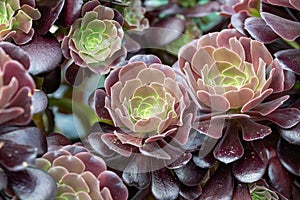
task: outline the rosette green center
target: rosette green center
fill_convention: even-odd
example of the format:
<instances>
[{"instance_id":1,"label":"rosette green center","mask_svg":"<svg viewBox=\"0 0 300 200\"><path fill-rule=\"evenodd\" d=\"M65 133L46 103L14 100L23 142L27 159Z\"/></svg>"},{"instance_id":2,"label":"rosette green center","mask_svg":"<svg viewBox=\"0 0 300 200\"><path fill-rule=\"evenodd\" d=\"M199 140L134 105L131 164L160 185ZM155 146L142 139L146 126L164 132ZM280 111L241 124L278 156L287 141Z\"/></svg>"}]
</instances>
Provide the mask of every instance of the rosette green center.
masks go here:
<instances>
[{"instance_id":1,"label":"rosette green center","mask_svg":"<svg viewBox=\"0 0 300 200\"><path fill-rule=\"evenodd\" d=\"M83 42L83 46L84 45L86 50L91 51L95 50L96 49L101 45L102 41L102 36L99 34L93 33L95 34L88 35L84 38Z\"/></svg>"},{"instance_id":2,"label":"rosette green center","mask_svg":"<svg viewBox=\"0 0 300 200\"><path fill-rule=\"evenodd\" d=\"M0 29L2 29L9 26L10 20L13 15L14 11L9 4L7 4L4 2L0 2L0 23L1 27Z\"/></svg>"},{"instance_id":3,"label":"rosette green center","mask_svg":"<svg viewBox=\"0 0 300 200\"><path fill-rule=\"evenodd\" d=\"M133 123L134 122L140 119L148 119L155 116L159 113L161 113L161 115L165 115L164 114L160 112L164 111L164 108L165 100L158 96L149 96L144 98L139 96L134 96L130 101L130 106L129 110L131 114L132 118Z\"/></svg>"}]
</instances>

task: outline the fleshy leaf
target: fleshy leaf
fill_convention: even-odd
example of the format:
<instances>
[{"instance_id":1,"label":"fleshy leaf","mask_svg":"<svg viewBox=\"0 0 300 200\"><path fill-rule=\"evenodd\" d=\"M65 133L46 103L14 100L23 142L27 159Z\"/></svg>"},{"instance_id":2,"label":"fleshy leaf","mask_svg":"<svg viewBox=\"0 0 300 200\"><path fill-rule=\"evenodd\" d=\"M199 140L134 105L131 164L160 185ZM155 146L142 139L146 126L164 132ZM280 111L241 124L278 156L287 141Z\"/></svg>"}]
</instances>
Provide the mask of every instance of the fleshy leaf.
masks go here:
<instances>
[{"instance_id":1,"label":"fleshy leaf","mask_svg":"<svg viewBox=\"0 0 300 200\"><path fill-rule=\"evenodd\" d=\"M215 158L227 164L235 161L242 157L244 153L244 150L239 138L239 135L238 130L236 125L230 125L226 128L226 132L225 134L219 142L217 146L216 146L214 150L214 154Z\"/></svg>"},{"instance_id":2,"label":"fleshy leaf","mask_svg":"<svg viewBox=\"0 0 300 200\"><path fill-rule=\"evenodd\" d=\"M300 56L300 49L287 49L289 50L284 50L276 52L274 55L277 59L278 60L280 65L285 69L289 70L299 75L300 75L300 70L299 66L300 64L300 59L299 54Z\"/></svg>"},{"instance_id":3,"label":"fleshy leaf","mask_svg":"<svg viewBox=\"0 0 300 200\"><path fill-rule=\"evenodd\" d=\"M277 150L278 156L282 164L288 171L297 176L300 176L300 164L299 159L300 161L300 156L299 152L300 150L300 146L298 145L290 144L286 141L284 139L280 139Z\"/></svg>"},{"instance_id":4,"label":"fleshy leaf","mask_svg":"<svg viewBox=\"0 0 300 200\"><path fill-rule=\"evenodd\" d=\"M63 8L60 14L60 16L58 20L60 24L61 24L65 27L68 27L72 25L75 20L79 17L81 11L82 3L83 5L83 0L65 0Z\"/></svg>"},{"instance_id":5,"label":"fleshy leaf","mask_svg":"<svg viewBox=\"0 0 300 200\"><path fill-rule=\"evenodd\" d=\"M50 175L43 171L38 169L32 168L28 168L25 170L9 174L9 184L12 189L17 196L21 199L41 200L42 199L53 199L56 193L56 183L52 177Z\"/></svg>"},{"instance_id":6,"label":"fleshy leaf","mask_svg":"<svg viewBox=\"0 0 300 200\"><path fill-rule=\"evenodd\" d=\"M136 154L134 158L131 161L126 167L122 174L122 176L124 180L127 184L131 186L132 185L138 188L142 189L146 187L150 184L150 174L148 170L149 162L150 160L146 157L139 154Z\"/></svg>"},{"instance_id":7,"label":"fleshy leaf","mask_svg":"<svg viewBox=\"0 0 300 200\"><path fill-rule=\"evenodd\" d=\"M60 45L54 36L50 35L51 34L42 36L36 34L30 42L20 47L29 55L30 61L30 67L29 72L34 75L40 75L44 73L49 72L57 67L57 66L60 62L62 58L62 54L61 50Z\"/></svg>"},{"instance_id":8,"label":"fleshy leaf","mask_svg":"<svg viewBox=\"0 0 300 200\"><path fill-rule=\"evenodd\" d=\"M245 151L244 156L233 164L233 173L236 178L241 182L247 183L251 183L256 181L260 179L264 174L267 166L266 163L266 152L264 147L261 143L261 141L258 141L253 144L254 147L252 147L252 144L245 144L244 146Z\"/></svg>"},{"instance_id":9,"label":"fleshy leaf","mask_svg":"<svg viewBox=\"0 0 300 200\"><path fill-rule=\"evenodd\" d=\"M299 122L296 126L289 129L285 129L279 128L279 132L282 137L287 141L292 144L299 145L300 145L300 124Z\"/></svg>"},{"instance_id":10,"label":"fleshy leaf","mask_svg":"<svg viewBox=\"0 0 300 200\"><path fill-rule=\"evenodd\" d=\"M234 187L234 180L231 171L231 166L229 165L220 164L215 174L209 180L205 186L203 190L203 192L199 199L199 200L216 199L222 199L227 200L232 199Z\"/></svg>"},{"instance_id":11,"label":"fleshy leaf","mask_svg":"<svg viewBox=\"0 0 300 200\"><path fill-rule=\"evenodd\" d=\"M151 191L155 198L160 199L175 199L178 197L179 193L179 184L177 180L172 175L170 171L166 168L162 168L162 169L155 171L152 174L152 184Z\"/></svg>"},{"instance_id":12,"label":"fleshy leaf","mask_svg":"<svg viewBox=\"0 0 300 200\"><path fill-rule=\"evenodd\" d=\"M180 168L176 169L173 170L177 176L181 183L182 183L187 186L194 186L199 185L203 178L205 177L206 173L207 170L198 167L192 162L188 162L187 164Z\"/></svg>"},{"instance_id":13,"label":"fleshy leaf","mask_svg":"<svg viewBox=\"0 0 300 200\"><path fill-rule=\"evenodd\" d=\"M287 40L294 40L298 37L300 36L300 23L298 22L286 19L270 13L262 12L261 11L261 16L266 22L266 24L272 28L274 32L276 32L278 35Z\"/></svg>"}]
</instances>

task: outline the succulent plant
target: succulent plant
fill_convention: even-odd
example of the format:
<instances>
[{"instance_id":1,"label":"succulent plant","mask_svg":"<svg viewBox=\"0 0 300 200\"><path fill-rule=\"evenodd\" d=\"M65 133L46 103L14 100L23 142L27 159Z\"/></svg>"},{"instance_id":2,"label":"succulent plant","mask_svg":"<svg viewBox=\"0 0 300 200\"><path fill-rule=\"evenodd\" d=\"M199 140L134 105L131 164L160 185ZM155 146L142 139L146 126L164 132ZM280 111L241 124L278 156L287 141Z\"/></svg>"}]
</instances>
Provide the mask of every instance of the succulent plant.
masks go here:
<instances>
[{"instance_id":1,"label":"succulent plant","mask_svg":"<svg viewBox=\"0 0 300 200\"><path fill-rule=\"evenodd\" d=\"M106 164L100 157L96 156L79 144L74 144L61 147L61 148L53 151L49 151L40 158L36 159L35 163L38 168L42 169L52 175L56 181L57 187L57 193L55 199L95 199L111 199L116 200L123 199L127 199L128 195L127 189L118 175L111 171L107 170Z\"/></svg>"},{"instance_id":2,"label":"succulent plant","mask_svg":"<svg viewBox=\"0 0 300 200\"><path fill-rule=\"evenodd\" d=\"M13 39L15 43L20 44L18 45L24 44L31 40L34 34L34 30L32 27L33 20L36 20L40 18L40 13L36 8L35 10L35 5L34 1L27 1L11 0L9 1L5 0L0 0L0 41L6 40Z\"/></svg>"},{"instance_id":3,"label":"succulent plant","mask_svg":"<svg viewBox=\"0 0 300 200\"><path fill-rule=\"evenodd\" d=\"M129 7L124 8L124 19L128 26L130 30L131 29L137 30L141 30L145 29L149 27L149 22L147 18L146 19L144 15L146 11L146 9L140 4L142 4L140 0L133 0L132 2L131 0L128 6Z\"/></svg>"},{"instance_id":4,"label":"succulent plant","mask_svg":"<svg viewBox=\"0 0 300 200\"><path fill-rule=\"evenodd\" d=\"M299 20L297 20L300 10L300 6L298 2L292 0L290 1L266 0L259 1L255 0L250 0L236 1L235 0L226 2L223 6L223 14L231 17L231 25L235 28L241 33L245 35L249 34L255 39L265 43L270 43L280 38L291 42L290 44L294 43L296 38L300 36L299 32L300 26Z\"/></svg>"},{"instance_id":5,"label":"succulent plant","mask_svg":"<svg viewBox=\"0 0 300 200\"><path fill-rule=\"evenodd\" d=\"M114 20L114 12L111 8L100 5L99 2L94 0L95 1L90 1L84 4L82 8L82 18L78 18L71 27L68 35L63 38L62 45L63 55L68 59L73 59L76 65L83 67L87 67L94 72L100 74L105 74L109 72L111 63L120 56L115 52L121 50L122 39L124 34L120 24Z\"/></svg>"},{"instance_id":6,"label":"succulent plant","mask_svg":"<svg viewBox=\"0 0 300 200\"><path fill-rule=\"evenodd\" d=\"M10 43L4 42L0 42L0 91L1 89L0 106L1 109L0 114L0 124L5 124L24 125L28 123L31 119L32 115L32 97L35 88L35 84L33 80L27 71L29 67L29 59L27 55L21 48Z\"/></svg>"},{"instance_id":7,"label":"succulent plant","mask_svg":"<svg viewBox=\"0 0 300 200\"><path fill-rule=\"evenodd\" d=\"M180 50L178 63L179 67L186 77L192 96L197 99L198 105L204 114L197 119L195 126L200 132L209 136L217 139L222 137L223 130L226 130L225 135L216 148L214 152L215 157L224 162L232 162L240 158L244 154L238 134L241 130L244 141L251 141L263 138L271 133L271 128L256 122L263 120L268 120L282 127L291 127L298 123L299 119L299 110L295 108L287 108L277 109L290 97L287 95L280 95L280 92L291 88L295 82L294 78L285 79L287 74L279 64L277 60L274 60L268 50L262 43L240 35L237 31L228 29L206 35L197 40L191 42L186 45ZM282 115L287 116L290 122L283 120ZM279 94L276 98L271 95L277 93Z\"/></svg>"},{"instance_id":8,"label":"succulent plant","mask_svg":"<svg viewBox=\"0 0 300 200\"><path fill-rule=\"evenodd\" d=\"M139 149L142 154L153 157L161 157L158 152L148 152L149 148L157 148L152 145L158 141L167 137L171 137L181 144L185 144L188 140L191 123L193 117L192 113L188 109L190 105L188 94L183 86L175 80L175 73L171 67L161 64L160 60L155 56L151 55L138 55L131 58L128 64L115 70L107 78L105 83L106 93L100 89L95 91L94 95L91 101L91 106L95 109L98 116L103 117L103 113L98 111L100 101L105 102L105 108L109 116L105 116L112 121L115 127L120 129L114 133L103 134L102 138L111 149L109 141L114 139L125 145L129 145ZM165 155L165 159L169 159L169 155Z\"/></svg>"}]
</instances>

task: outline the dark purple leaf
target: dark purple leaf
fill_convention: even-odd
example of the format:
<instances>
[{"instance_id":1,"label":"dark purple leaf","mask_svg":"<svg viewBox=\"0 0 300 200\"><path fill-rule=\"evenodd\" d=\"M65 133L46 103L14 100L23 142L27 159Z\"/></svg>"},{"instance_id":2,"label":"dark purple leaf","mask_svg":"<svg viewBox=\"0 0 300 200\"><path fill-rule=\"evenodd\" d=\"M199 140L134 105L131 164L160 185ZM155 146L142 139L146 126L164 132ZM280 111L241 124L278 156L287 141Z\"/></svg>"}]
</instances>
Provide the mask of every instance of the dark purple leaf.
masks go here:
<instances>
[{"instance_id":1,"label":"dark purple leaf","mask_svg":"<svg viewBox=\"0 0 300 200\"><path fill-rule=\"evenodd\" d=\"M92 151L95 151L99 154L104 157L111 157L115 152L108 147L102 140L101 137L103 134L104 133L94 132L92 133L90 133L87 140L88 140L88 144L89 144Z\"/></svg>"},{"instance_id":2,"label":"dark purple leaf","mask_svg":"<svg viewBox=\"0 0 300 200\"><path fill-rule=\"evenodd\" d=\"M287 49L289 50L284 50L277 52L274 54L277 59L282 67L285 69L289 70L299 75L300 75L300 54L300 49Z\"/></svg>"},{"instance_id":3,"label":"dark purple leaf","mask_svg":"<svg viewBox=\"0 0 300 200\"><path fill-rule=\"evenodd\" d=\"M85 171L89 171L95 175L97 177L104 171L107 169L106 164L103 159L95 155L90 153L91 152L82 152L77 154L76 155L77 159L78 158L84 163L85 167Z\"/></svg>"},{"instance_id":4,"label":"dark purple leaf","mask_svg":"<svg viewBox=\"0 0 300 200\"><path fill-rule=\"evenodd\" d=\"M7 178L6 174L2 171L0 171L0 191L4 189L6 189L7 185Z\"/></svg>"},{"instance_id":5,"label":"dark purple leaf","mask_svg":"<svg viewBox=\"0 0 300 200\"><path fill-rule=\"evenodd\" d=\"M49 72L57 67L60 62L62 58L62 54L59 42L57 41L55 37L49 34L47 35L42 36L38 35L35 35L31 41L25 45L21 47L29 55L30 61L30 67L29 72L34 75L38 75L43 74Z\"/></svg>"},{"instance_id":6,"label":"dark purple leaf","mask_svg":"<svg viewBox=\"0 0 300 200\"><path fill-rule=\"evenodd\" d=\"M289 129L283 129L279 128L279 132L282 137L287 141L292 144L299 145L300 145L300 124L299 122L296 126Z\"/></svg>"},{"instance_id":7,"label":"dark purple leaf","mask_svg":"<svg viewBox=\"0 0 300 200\"><path fill-rule=\"evenodd\" d=\"M286 141L284 139L280 139L277 150L278 156L282 164L288 171L297 176L300 176L300 153L299 155L300 150L300 146L298 145L290 144Z\"/></svg>"},{"instance_id":8,"label":"dark purple leaf","mask_svg":"<svg viewBox=\"0 0 300 200\"><path fill-rule=\"evenodd\" d=\"M0 153L0 164L6 169L12 171L16 171L21 170L28 166L28 163L32 164L37 155L37 153L36 149L35 149L30 146L18 144L11 141L10 140L0 139L0 146L1 144Z\"/></svg>"},{"instance_id":9,"label":"dark purple leaf","mask_svg":"<svg viewBox=\"0 0 300 200\"><path fill-rule=\"evenodd\" d=\"M233 164L233 173L236 178L237 179L241 182L246 183L252 183L258 180L263 176L267 166L266 159L266 151L261 141L256 141L258 142L253 142L253 144L247 144L251 142L249 142L244 145L245 149L245 151L244 156L237 161Z\"/></svg>"},{"instance_id":10,"label":"dark purple leaf","mask_svg":"<svg viewBox=\"0 0 300 200\"><path fill-rule=\"evenodd\" d=\"M269 181L272 187L278 192L288 198L290 198L292 191L292 181L288 173L284 167L281 164L277 156L275 156L269 160L269 164L267 172L268 173Z\"/></svg>"},{"instance_id":11,"label":"dark purple leaf","mask_svg":"<svg viewBox=\"0 0 300 200\"><path fill-rule=\"evenodd\" d=\"M270 134L272 131L270 127L257 123L249 119L245 118L244 119L240 119L239 121L241 125L242 130L243 138L245 141L252 141L257 139L261 139Z\"/></svg>"},{"instance_id":12,"label":"dark purple leaf","mask_svg":"<svg viewBox=\"0 0 300 200\"><path fill-rule=\"evenodd\" d=\"M114 200L126 200L128 197L128 191L126 187L123 183L120 177L118 177L118 175L111 171L105 171L101 173L98 178L100 182L100 187L101 191L104 187L107 187L109 190Z\"/></svg>"},{"instance_id":13,"label":"dark purple leaf","mask_svg":"<svg viewBox=\"0 0 300 200\"><path fill-rule=\"evenodd\" d=\"M268 26L272 28L272 30L276 33L281 37L287 40L294 40L298 37L300 36L300 23L295 21L290 20L280 17L276 15L264 12L260 12L261 16L265 21Z\"/></svg>"},{"instance_id":14,"label":"dark purple leaf","mask_svg":"<svg viewBox=\"0 0 300 200\"><path fill-rule=\"evenodd\" d=\"M176 161L167 166L167 168L172 169L176 169L183 166L184 165L190 161L192 157L192 154L189 152L185 152L180 156L179 157L179 158L175 160Z\"/></svg>"},{"instance_id":15,"label":"dark purple leaf","mask_svg":"<svg viewBox=\"0 0 300 200\"><path fill-rule=\"evenodd\" d=\"M200 185L194 186L190 187L192 186L186 186L182 184L180 185L180 189L179 193L181 197L182 196L185 199L195 199L199 198L199 197L202 193L202 189Z\"/></svg>"},{"instance_id":16,"label":"dark purple leaf","mask_svg":"<svg viewBox=\"0 0 300 200\"><path fill-rule=\"evenodd\" d=\"M80 67L74 63L73 64L69 66L66 70L65 75L65 80L72 86L78 86L82 83L84 74L83 68Z\"/></svg>"},{"instance_id":17,"label":"dark purple leaf","mask_svg":"<svg viewBox=\"0 0 300 200\"><path fill-rule=\"evenodd\" d=\"M113 8L114 13L114 17L113 20L117 21L122 27L124 23L124 17L123 16L118 10L114 9Z\"/></svg>"},{"instance_id":18,"label":"dark purple leaf","mask_svg":"<svg viewBox=\"0 0 300 200\"><path fill-rule=\"evenodd\" d=\"M239 134L238 129L236 125L229 125L226 129L225 135L222 138L217 145L214 150L214 154L215 158L227 164L235 161L242 157L244 153L244 150L239 138Z\"/></svg>"},{"instance_id":19,"label":"dark purple leaf","mask_svg":"<svg viewBox=\"0 0 300 200\"><path fill-rule=\"evenodd\" d=\"M140 151L143 155L153 157L153 158L169 160L171 159L171 156L162 148L155 142L150 142L152 143L147 143L143 145L143 146L139 148Z\"/></svg>"},{"instance_id":20,"label":"dark purple leaf","mask_svg":"<svg viewBox=\"0 0 300 200\"><path fill-rule=\"evenodd\" d=\"M270 114L266 116L265 117L270 121L276 124L282 128L286 128L287 129L292 127L299 123L300 119L300 110L299 110L295 108L284 108L282 109L278 109L274 111Z\"/></svg>"},{"instance_id":21,"label":"dark purple leaf","mask_svg":"<svg viewBox=\"0 0 300 200\"><path fill-rule=\"evenodd\" d=\"M62 26L67 27L71 26L76 19L80 16L81 9L83 2L83 0L65 0L65 2L62 10L59 17L58 21Z\"/></svg>"},{"instance_id":22,"label":"dark purple leaf","mask_svg":"<svg viewBox=\"0 0 300 200\"><path fill-rule=\"evenodd\" d=\"M21 145L25 145L31 147L35 149L37 154L40 155L44 154L47 150L47 145L46 140L41 131L39 128L30 126L26 126L24 127L10 127L10 129L1 129L0 138L1 139L13 141L13 142Z\"/></svg>"},{"instance_id":23,"label":"dark purple leaf","mask_svg":"<svg viewBox=\"0 0 300 200\"><path fill-rule=\"evenodd\" d=\"M44 78L42 87L45 92L45 93L49 94L55 92L59 87L61 83L61 68L62 67L58 66L57 67L45 76Z\"/></svg>"},{"instance_id":24,"label":"dark purple leaf","mask_svg":"<svg viewBox=\"0 0 300 200\"><path fill-rule=\"evenodd\" d=\"M104 90L100 89L96 89L90 96L88 102L89 102L89 106L95 111L97 115L100 119L112 121L112 120L108 111L105 107L105 99L107 95Z\"/></svg>"},{"instance_id":25,"label":"dark purple leaf","mask_svg":"<svg viewBox=\"0 0 300 200\"><path fill-rule=\"evenodd\" d=\"M279 38L277 34L268 26L267 25L263 19L258 17L250 17L245 20L245 28L252 37L259 41L266 43L270 43L274 41Z\"/></svg>"},{"instance_id":26,"label":"dark purple leaf","mask_svg":"<svg viewBox=\"0 0 300 200\"><path fill-rule=\"evenodd\" d=\"M162 169L155 171L152 174L152 185L151 189L152 193L156 199L165 199L172 200L177 198L179 194L179 183L167 168L162 168Z\"/></svg>"},{"instance_id":27,"label":"dark purple leaf","mask_svg":"<svg viewBox=\"0 0 300 200\"><path fill-rule=\"evenodd\" d=\"M46 138L47 141L48 151L51 151L56 150L62 147L62 146L71 145L72 143L69 139L62 134L58 133L53 132L55 133L50 133Z\"/></svg>"},{"instance_id":28,"label":"dark purple leaf","mask_svg":"<svg viewBox=\"0 0 300 200\"><path fill-rule=\"evenodd\" d=\"M199 200L218 199L227 200L231 200L233 196L234 184L234 179L231 172L231 167L230 165L220 164L215 174L209 180L205 186L199 199Z\"/></svg>"},{"instance_id":29,"label":"dark purple leaf","mask_svg":"<svg viewBox=\"0 0 300 200\"><path fill-rule=\"evenodd\" d=\"M217 161L214 156L213 153L213 151L210 151L206 156L202 157L198 155L197 154L193 156L193 161L198 167L205 168L209 168L215 165Z\"/></svg>"},{"instance_id":30,"label":"dark purple leaf","mask_svg":"<svg viewBox=\"0 0 300 200\"><path fill-rule=\"evenodd\" d=\"M104 134L101 136L102 142L106 144L108 148L126 157L129 157L132 153L132 146L127 144L122 144L120 140L113 134L107 133L109 134Z\"/></svg>"},{"instance_id":31,"label":"dark purple leaf","mask_svg":"<svg viewBox=\"0 0 300 200\"><path fill-rule=\"evenodd\" d=\"M41 1L37 1L37 5L36 5L41 14L41 18L37 21L37 26L36 24L35 31L36 29L38 33L42 35L47 33L51 27L55 22L58 18L58 17L62 10L65 2L65 0L39 0Z\"/></svg>"},{"instance_id":32,"label":"dark purple leaf","mask_svg":"<svg viewBox=\"0 0 300 200\"><path fill-rule=\"evenodd\" d=\"M40 200L53 199L56 193L56 183L52 176L41 170L33 168L25 168L27 169L22 171L16 172L10 172L8 175L9 179L8 180L9 185L12 189L15 194L21 199Z\"/></svg>"},{"instance_id":33,"label":"dark purple leaf","mask_svg":"<svg viewBox=\"0 0 300 200\"><path fill-rule=\"evenodd\" d=\"M240 13L233 14L231 17L231 23L234 28L238 31L244 35L247 35L248 33L245 29L245 20L250 16L246 13L248 12L238 12Z\"/></svg>"},{"instance_id":34,"label":"dark purple leaf","mask_svg":"<svg viewBox=\"0 0 300 200\"><path fill-rule=\"evenodd\" d=\"M45 91L40 90L36 90L34 93L33 98L32 96L33 113L34 114L44 112L47 107L48 103L48 99L45 93L43 92Z\"/></svg>"},{"instance_id":35,"label":"dark purple leaf","mask_svg":"<svg viewBox=\"0 0 300 200\"><path fill-rule=\"evenodd\" d=\"M21 63L24 67L24 68L28 70L30 66L30 62L29 57L26 53L22 48L18 48L18 47L9 42L1 42L0 44L0 48L1 48L14 60L16 60Z\"/></svg>"},{"instance_id":36,"label":"dark purple leaf","mask_svg":"<svg viewBox=\"0 0 300 200\"><path fill-rule=\"evenodd\" d=\"M247 200L252 200L249 189L248 188L247 184L242 183L238 182L235 187L233 198L232 200L242 200L240 199Z\"/></svg>"},{"instance_id":37,"label":"dark purple leaf","mask_svg":"<svg viewBox=\"0 0 300 200\"><path fill-rule=\"evenodd\" d=\"M150 183L150 178L151 180L150 173L149 173L151 169L149 167L150 160L146 157L140 154L136 154L133 158L128 164L122 174L123 179L128 185L137 187L137 188L141 189L146 188Z\"/></svg>"},{"instance_id":38,"label":"dark purple leaf","mask_svg":"<svg viewBox=\"0 0 300 200\"><path fill-rule=\"evenodd\" d=\"M199 185L202 180L205 176L208 170L200 168L195 165L193 161L189 162L185 165L180 168L176 169L173 170L178 178L180 182L187 186L194 186Z\"/></svg>"},{"instance_id":39,"label":"dark purple leaf","mask_svg":"<svg viewBox=\"0 0 300 200\"><path fill-rule=\"evenodd\" d=\"M157 23L152 27L145 30L145 37L149 43L149 44L151 48L155 46L164 46L177 39L184 33L185 27L184 20L174 17L169 17L163 19ZM168 36L166 37L161 37L163 36Z\"/></svg>"}]
</instances>

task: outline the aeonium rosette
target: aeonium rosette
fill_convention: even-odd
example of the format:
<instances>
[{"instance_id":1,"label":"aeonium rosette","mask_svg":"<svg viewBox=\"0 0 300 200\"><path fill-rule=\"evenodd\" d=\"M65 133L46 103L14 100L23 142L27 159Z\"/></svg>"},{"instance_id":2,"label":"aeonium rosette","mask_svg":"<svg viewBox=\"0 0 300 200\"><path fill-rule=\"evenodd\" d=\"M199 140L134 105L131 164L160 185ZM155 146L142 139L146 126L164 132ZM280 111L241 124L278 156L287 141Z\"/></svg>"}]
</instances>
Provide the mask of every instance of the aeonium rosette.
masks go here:
<instances>
[{"instance_id":1,"label":"aeonium rosette","mask_svg":"<svg viewBox=\"0 0 300 200\"><path fill-rule=\"evenodd\" d=\"M89 142L94 149L104 156L108 156L108 152L107 148L114 152L126 157L135 156L132 154L138 154L144 157L148 157L170 161L169 165L184 153L180 150L179 146L185 144L188 140L193 116L188 94L183 85L175 80L175 72L171 67L161 64L161 62L156 56L150 55L136 55L130 59L126 65L115 70L107 77L105 84L106 93L101 89L96 90L91 97L90 105L96 112L100 118L112 121L114 127L107 129L102 127L102 133L98 132L91 133L88 138ZM106 147L105 151L98 148L99 144ZM178 146L177 150L172 146ZM177 151L176 156L173 151Z\"/></svg>"},{"instance_id":2,"label":"aeonium rosette","mask_svg":"<svg viewBox=\"0 0 300 200\"><path fill-rule=\"evenodd\" d=\"M237 31L228 29L220 32L211 33L187 44L180 51L178 64L186 79L190 88L191 93L201 110L206 114L200 115L195 125L200 132L217 139L222 137L223 130L226 133L214 150L215 157L226 163L235 161L243 156L244 150L240 141L238 133L241 131L244 141L250 141L263 138L271 133L271 128L258 122L259 121L270 121L282 127L293 127L299 120L299 110L294 108L278 108L290 97L287 95L280 95L280 92L291 88L295 82L295 78L293 74L282 69L277 60L274 60L268 50L262 43L240 35Z\"/></svg>"},{"instance_id":3,"label":"aeonium rosette","mask_svg":"<svg viewBox=\"0 0 300 200\"><path fill-rule=\"evenodd\" d=\"M63 55L68 59L73 59L76 65L83 67L87 67L94 72L100 74L105 74L109 72L111 63L119 56L118 51L121 50L121 44L124 34L120 24L114 20L114 9L100 5L98 1L89 1L82 6L82 18L78 18L71 27L68 35L63 38L62 45Z\"/></svg>"},{"instance_id":4,"label":"aeonium rosette","mask_svg":"<svg viewBox=\"0 0 300 200\"><path fill-rule=\"evenodd\" d=\"M35 8L35 1L28 1L10 0L12 1L0 0L0 41L6 40L6 41L12 38L14 42L20 45L29 42L32 38L34 34L34 30L32 27L33 20L38 20L41 16L40 12Z\"/></svg>"},{"instance_id":5,"label":"aeonium rosette","mask_svg":"<svg viewBox=\"0 0 300 200\"><path fill-rule=\"evenodd\" d=\"M24 125L30 122L32 115L32 97L35 88L35 84L32 78L28 72L29 66L29 58L27 54L19 47L7 42L0 42L0 108L0 125L5 124Z\"/></svg>"}]
</instances>

